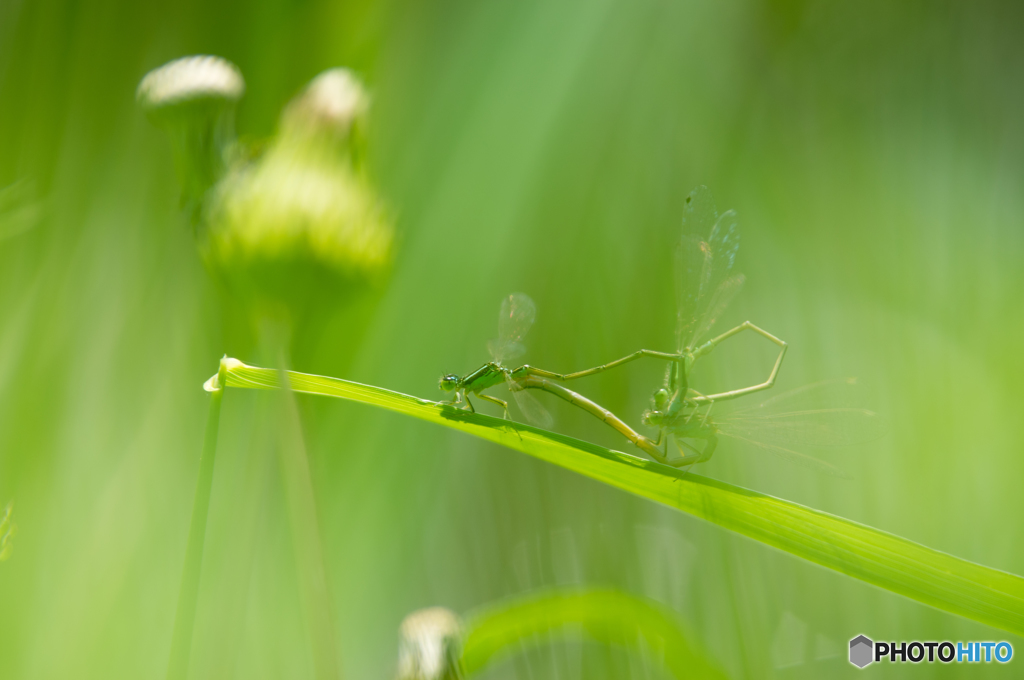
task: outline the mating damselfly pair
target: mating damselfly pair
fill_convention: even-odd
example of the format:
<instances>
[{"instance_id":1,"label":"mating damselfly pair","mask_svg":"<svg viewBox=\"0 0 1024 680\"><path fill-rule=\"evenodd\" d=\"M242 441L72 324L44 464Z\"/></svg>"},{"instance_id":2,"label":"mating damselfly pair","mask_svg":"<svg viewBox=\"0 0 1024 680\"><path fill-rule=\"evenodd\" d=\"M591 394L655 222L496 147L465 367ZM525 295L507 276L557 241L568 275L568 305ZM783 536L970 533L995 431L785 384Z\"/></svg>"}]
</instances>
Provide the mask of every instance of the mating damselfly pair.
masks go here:
<instances>
[{"instance_id":1,"label":"mating damselfly pair","mask_svg":"<svg viewBox=\"0 0 1024 680\"><path fill-rule=\"evenodd\" d=\"M523 340L536 318L536 306L528 296L518 292L503 299L500 310L498 338L487 345L493 360L463 377L449 373L440 379L440 388L455 395L450 405L474 410L470 394L500 406L509 419L508 403L483 391L502 384L508 387L527 420L543 428L551 428L553 418L527 390L540 390L554 395L599 418L659 462L681 467L711 459L721 435L743 440L789 460L828 474L847 476L842 470L795 449L802 447L834 446L869 441L881 431L876 414L850 401L854 380L825 381L787 392L759 404L712 417L713 405L773 388L787 350L787 343L748 321L705 341L707 335L744 283L744 276L733 271L740 238L734 211L718 215L709 191L702 185L685 199L682 238L675 252L676 340L674 352L641 349L600 366L568 373L558 373L526 365L514 367L512 363L526 352ZM643 424L659 429L655 439L640 434L612 412L562 384L624 365L642 358L667 361L665 377L642 416ZM694 363L710 354L720 343L744 331L750 331L778 346L778 354L767 378L760 383L713 394L702 394L690 384Z\"/></svg>"}]
</instances>

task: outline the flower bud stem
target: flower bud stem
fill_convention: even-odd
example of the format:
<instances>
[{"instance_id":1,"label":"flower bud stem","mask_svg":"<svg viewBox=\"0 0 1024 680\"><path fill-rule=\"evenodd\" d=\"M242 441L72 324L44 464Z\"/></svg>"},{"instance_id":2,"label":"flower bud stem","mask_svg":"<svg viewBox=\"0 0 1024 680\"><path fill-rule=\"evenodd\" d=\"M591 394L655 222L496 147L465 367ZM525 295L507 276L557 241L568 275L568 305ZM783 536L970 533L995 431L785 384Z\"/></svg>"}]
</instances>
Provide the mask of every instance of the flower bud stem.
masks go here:
<instances>
[{"instance_id":1,"label":"flower bud stem","mask_svg":"<svg viewBox=\"0 0 1024 680\"><path fill-rule=\"evenodd\" d=\"M300 597L312 648L315 676L319 680L336 680L341 677L335 632L316 507L314 490L294 392L287 388L277 392L280 418L277 424L279 440L277 449L300 587ZM288 322L266 319L259 324L263 353L275 357L283 380L289 363L287 349L291 330Z\"/></svg>"}]
</instances>

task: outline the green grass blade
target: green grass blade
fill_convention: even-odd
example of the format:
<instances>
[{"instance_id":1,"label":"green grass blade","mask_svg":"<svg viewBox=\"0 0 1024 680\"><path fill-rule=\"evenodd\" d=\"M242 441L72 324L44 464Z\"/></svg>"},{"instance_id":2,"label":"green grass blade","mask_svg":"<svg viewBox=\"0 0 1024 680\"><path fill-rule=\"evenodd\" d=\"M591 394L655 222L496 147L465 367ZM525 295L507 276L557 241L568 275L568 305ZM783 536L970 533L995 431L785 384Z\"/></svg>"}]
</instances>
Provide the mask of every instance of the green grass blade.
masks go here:
<instances>
[{"instance_id":1,"label":"green grass blade","mask_svg":"<svg viewBox=\"0 0 1024 680\"><path fill-rule=\"evenodd\" d=\"M506 601L489 607L473 616L467 624L462 656L463 668L468 675L481 671L489 663L504 652L521 649L525 642L545 640L562 629L580 627L587 637L603 644L639 648L640 639L675 677L726 678L725 674L692 645L672 612L654 602L615 590L594 589L548 591Z\"/></svg>"},{"instance_id":2,"label":"green grass blade","mask_svg":"<svg viewBox=\"0 0 1024 680\"><path fill-rule=\"evenodd\" d=\"M208 514L217 446L223 389L216 386L215 380L223 381L229 360L225 357L221 362L220 370L216 378L209 381L206 387L211 393L208 417L195 492L187 546L172 637L171 648L166 676L167 680L184 680L188 674L190 654L202 567Z\"/></svg>"},{"instance_id":3,"label":"green grass blade","mask_svg":"<svg viewBox=\"0 0 1024 680\"><path fill-rule=\"evenodd\" d=\"M1024 578L957 558L880 530L784 500L621 453L558 434L378 388L334 378L288 372L293 391L335 397L374 405L469 433L693 515L802 558L936 608L1018 634L1024 634ZM280 385L277 370L252 367L229 359L226 385L238 388L273 389Z\"/></svg>"}]
</instances>

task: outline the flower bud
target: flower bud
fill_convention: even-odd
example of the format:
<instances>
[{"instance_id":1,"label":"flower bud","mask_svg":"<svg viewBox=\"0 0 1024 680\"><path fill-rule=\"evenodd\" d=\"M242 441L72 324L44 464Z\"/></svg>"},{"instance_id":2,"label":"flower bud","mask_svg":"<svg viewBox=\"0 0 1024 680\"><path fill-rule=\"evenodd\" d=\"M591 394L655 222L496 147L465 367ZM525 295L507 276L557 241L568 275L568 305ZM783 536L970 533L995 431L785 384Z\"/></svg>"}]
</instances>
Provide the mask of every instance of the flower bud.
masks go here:
<instances>
[{"instance_id":1,"label":"flower bud","mask_svg":"<svg viewBox=\"0 0 1024 680\"><path fill-rule=\"evenodd\" d=\"M369 97L360 81L348 69L336 68L324 72L315 77L301 94L288 105L282 117L282 135L295 137L331 135L344 140L354 124L368 113Z\"/></svg>"},{"instance_id":2,"label":"flower bud","mask_svg":"<svg viewBox=\"0 0 1024 680\"><path fill-rule=\"evenodd\" d=\"M417 611L407 616L401 624L398 671L398 680L452 680L462 677L460 660L461 652L461 622L455 613L441 606Z\"/></svg>"},{"instance_id":3,"label":"flower bud","mask_svg":"<svg viewBox=\"0 0 1024 680\"><path fill-rule=\"evenodd\" d=\"M231 171L212 196L206 216L207 226L204 248L208 264L224 277L234 292L259 303L285 303L293 312L308 301L311 292L328 291L332 293L379 279L389 264L394 233L390 213L353 156L352 128L365 114L369 102L359 81L347 71L336 69L320 74L285 108L279 133L259 160Z\"/></svg>"},{"instance_id":4,"label":"flower bud","mask_svg":"<svg viewBox=\"0 0 1024 680\"><path fill-rule=\"evenodd\" d=\"M183 192L182 199L194 222L199 219L203 199L207 191L223 176L225 168L224 153L234 138L234 111L245 87L241 72L232 64L216 56L193 56L175 60L148 73L139 84L136 95L137 101L150 119L170 135L177 169Z\"/></svg>"}]
</instances>

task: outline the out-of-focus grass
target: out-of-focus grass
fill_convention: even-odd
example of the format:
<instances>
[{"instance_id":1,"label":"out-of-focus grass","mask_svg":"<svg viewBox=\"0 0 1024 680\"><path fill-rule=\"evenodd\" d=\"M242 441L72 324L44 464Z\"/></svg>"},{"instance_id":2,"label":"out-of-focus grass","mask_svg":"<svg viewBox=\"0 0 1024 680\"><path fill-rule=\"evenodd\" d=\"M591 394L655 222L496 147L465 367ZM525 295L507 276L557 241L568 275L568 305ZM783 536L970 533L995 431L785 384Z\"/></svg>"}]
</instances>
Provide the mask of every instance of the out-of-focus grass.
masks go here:
<instances>
[{"instance_id":1,"label":"out-of-focus grass","mask_svg":"<svg viewBox=\"0 0 1024 680\"><path fill-rule=\"evenodd\" d=\"M0 516L0 561L7 560L10 556L13 549L13 540L17 533L17 525L14 520L13 513L13 502L9 502L4 509L2 516Z\"/></svg>"},{"instance_id":2,"label":"out-of-focus grass","mask_svg":"<svg viewBox=\"0 0 1024 680\"><path fill-rule=\"evenodd\" d=\"M857 481L824 480L724 444L704 474L843 516L994 568L1024 574L1024 553L1013 518L1024 514L1021 400L1022 179L1020 5L1001 1L954 5L869 2L442 2L75 3L54 1L0 4L0 186L30 179L45 210L36 226L0 241L0 500L14 500L19 531L10 559L0 564L0 676L16 678L130 678L159 676L167 656L207 405L198 385L222 352L254 361L255 345L229 309L226 322L181 218L170 150L134 107L133 90L145 71L183 54L216 53L238 64L250 84L236 123L243 136L271 135L282 107L316 72L343 64L361 73L375 94L371 160L383 194L399 215L394 279L384 294L332 315L297 342L295 366L428 397L442 371L465 372L481 364L500 296L522 289L539 303L528 362L564 370L590 366L641 347L668 347L672 330L671 248L687 188L704 183L738 212L745 234L737 262L749 284L724 324L749 318L791 344L779 390L825 378L857 376L893 426L890 441L841 463ZM844 642L860 632L882 639L989 639L999 633L815 567L660 506L442 428L300 395L344 672L350 677L385 677L393 665L396 627L407 612L439 602L458 610L545 585L598 583L649 596L676 610L733 677L821 677L845 673ZM193 678L311 675L279 476L267 449L263 400L251 393L225 403L196 627ZM513 664L509 674L603 677L644 674L615 657L584 649L564 655L539 651ZM582 391L626 418L638 415L661 376L640 367L581 385ZM707 388L740 384L764 370L760 347L739 344L699 369L694 381ZM553 403L559 433L617 446L589 417ZM950 668L948 675L994 676L997 667Z\"/></svg>"},{"instance_id":3,"label":"out-of-focus grass","mask_svg":"<svg viewBox=\"0 0 1024 680\"><path fill-rule=\"evenodd\" d=\"M210 403L191 516L183 570L176 609L168 663L167 680L177 680L186 678L188 673L199 587L201 578L210 500L219 429L223 388L211 389ZM225 368L223 361L218 378L223 381Z\"/></svg>"},{"instance_id":4,"label":"out-of-focus grass","mask_svg":"<svg viewBox=\"0 0 1024 680\"><path fill-rule=\"evenodd\" d=\"M605 645L630 647L638 654L650 654L676 678L722 678L726 677L689 637L670 612L655 603L617 591L592 589L588 590L559 590L537 593L487 606L474 614L468 624L463 649L463 662L467 675L478 673L489 664L528 645L545 641L557 644L558 639L579 631L592 640Z\"/></svg>"}]
</instances>

